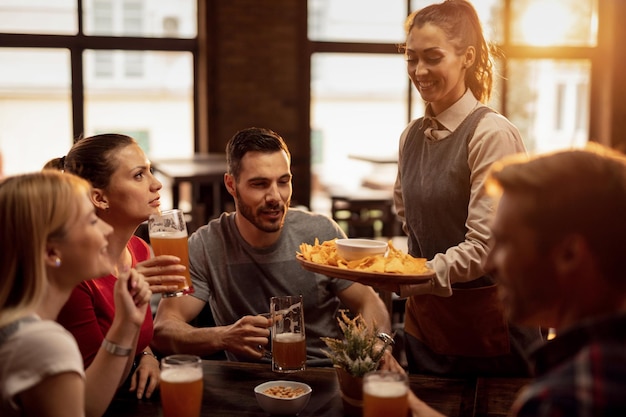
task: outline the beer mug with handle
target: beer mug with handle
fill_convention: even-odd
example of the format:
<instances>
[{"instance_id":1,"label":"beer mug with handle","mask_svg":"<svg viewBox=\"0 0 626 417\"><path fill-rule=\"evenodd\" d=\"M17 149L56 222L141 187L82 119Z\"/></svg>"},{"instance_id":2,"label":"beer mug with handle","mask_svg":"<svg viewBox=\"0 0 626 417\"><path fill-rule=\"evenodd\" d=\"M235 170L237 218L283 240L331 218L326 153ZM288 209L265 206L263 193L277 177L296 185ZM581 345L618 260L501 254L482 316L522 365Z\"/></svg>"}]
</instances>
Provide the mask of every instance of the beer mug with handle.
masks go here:
<instances>
[{"instance_id":1,"label":"beer mug with handle","mask_svg":"<svg viewBox=\"0 0 626 417\"><path fill-rule=\"evenodd\" d=\"M271 335L272 365L273 371L283 373L296 372L306 369L306 344L302 295L297 296L281 296L271 297L270 302L270 313L273 320Z\"/></svg>"}]
</instances>

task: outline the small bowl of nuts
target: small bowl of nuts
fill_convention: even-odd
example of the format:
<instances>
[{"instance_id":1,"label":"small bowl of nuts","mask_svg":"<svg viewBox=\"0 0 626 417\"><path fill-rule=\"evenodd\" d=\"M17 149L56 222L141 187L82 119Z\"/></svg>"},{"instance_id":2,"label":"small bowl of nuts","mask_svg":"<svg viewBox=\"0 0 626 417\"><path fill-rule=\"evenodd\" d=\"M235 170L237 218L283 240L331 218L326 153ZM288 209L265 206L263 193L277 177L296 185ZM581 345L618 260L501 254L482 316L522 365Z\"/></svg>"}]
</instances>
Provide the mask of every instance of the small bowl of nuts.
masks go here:
<instances>
[{"instance_id":1,"label":"small bowl of nuts","mask_svg":"<svg viewBox=\"0 0 626 417\"><path fill-rule=\"evenodd\" d=\"M266 382L258 385L254 390L257 401L261 408L271 415L296 415L304 409L308 403L311 395L312 390L310 386L304 383L294 381L280 380Z\"/></svg>"}]
</instances>

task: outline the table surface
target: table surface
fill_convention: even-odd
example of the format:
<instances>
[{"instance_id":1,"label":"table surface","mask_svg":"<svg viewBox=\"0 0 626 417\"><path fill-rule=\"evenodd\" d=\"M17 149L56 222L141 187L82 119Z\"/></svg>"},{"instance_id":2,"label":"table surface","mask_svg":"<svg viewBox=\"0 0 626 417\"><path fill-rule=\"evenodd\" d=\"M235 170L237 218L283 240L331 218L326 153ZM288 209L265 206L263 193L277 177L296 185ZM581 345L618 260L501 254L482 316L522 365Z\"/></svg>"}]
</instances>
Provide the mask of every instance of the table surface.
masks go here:
<instances>
[{"instance_id":1,"label":"table surface","mask_svg":"<svg viewBox=\"0 0 626 417\"><path fill-rule=\"evenodd\" d=\"M365 154L349 154L348 158L372 163L375 164L397 164L398 160L398 155L396 154L383 155Z\"/></svg>"},{"instance_id":2,"label":"table surface","mask_svg":"<svg viewBox=\"0 0 626 417\"><path fill-rule=\"evenodd\" d=\"M279 379L300 381L312 386L312 395L307 407L298 415L303 417L314 416L337 417L344 416L343 407L336 374L334 368L310 368L301 372L290 374L278 374L271 371L269 364L257 364L204 360L203 364L204 376L204 391L201 417L268 416L257 404L253 390L255 386L266 381ZM484 416L488 417L505 416L520 387L527 383L529 379L519 378L446 378L418 375L410 375L411 389L425 402L448 416ZM138 400L132 396L124 394L116 397L107 411L104 417L160 417L162 414L158 394L150 400Z\"/></svg>"},{"instance_id":3,"label":"table surface","mask_svg":"<svg viewBox=\"0 0 626 417\"><path fill-rule=\"evenodd\" d=\"M158 159L152 161L153 167L156 171L177 182L203 180L203 179L212 180L216 178L221 181L224 174L227 170L226 155L217 153L213 154L196 154L190 157L186 158Z\"/></svg>"},{"instance_id":4,"label":"table surface","mask_svg":"<svg viewBox=\"0 0 626 417\"><path fill-rule=\"evenodd\" d=\"M160 173L170 183L172 196L172 207L180 208L180 192L179 187L184 183L191 183L191 206L192 217L189 231L192 232L209 220L218 217L225 209L222 196L225 191L223 176L227 171L226 155L219 153L195 154L187 158L157 159L152 161L152 166L156 173Z\"/></svg>"}]
</instances>

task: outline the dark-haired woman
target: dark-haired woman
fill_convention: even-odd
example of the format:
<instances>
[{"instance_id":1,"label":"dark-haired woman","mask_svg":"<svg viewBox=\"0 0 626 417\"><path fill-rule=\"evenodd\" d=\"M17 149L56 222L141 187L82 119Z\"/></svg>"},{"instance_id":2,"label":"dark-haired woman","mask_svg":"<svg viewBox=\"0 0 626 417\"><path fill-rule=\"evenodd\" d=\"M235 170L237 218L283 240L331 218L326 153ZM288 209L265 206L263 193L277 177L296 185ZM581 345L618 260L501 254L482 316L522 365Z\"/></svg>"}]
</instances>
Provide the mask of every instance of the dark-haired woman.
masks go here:
<instances>
[{"instance_id":1,"label":"dark-haired woman","mask_svg":"<svg viewBox=\"0 0 626 417\"><path fill-rule=\"evenodd\" d=\"M482 263L486 256L490 236L489 223L493 205L482 188L490 165L505 155L526 152L519 132L507 119L484 104L490 97L494 75L491 55L476 11L467 0L448 0L416 11L407 18L404 51L409 77L426 104L425 115L409 124L400 138L398 172L394 195L395 205L409 239L408 243L410 255L427 258L436 276L430 283L396 288L402 297L407 297L405 325L409 371L447 375L526 375L528 370L525 354L526 347L542 339L540 329L518 329L506 322L493 278L485 274Z\"/></svg>"},{"instance_id":2,"label":"dark-haired woman","mask_svg":"<svg viewBox=\"0 0 626 417\"><path fill-rule=\"evenodd\" d=\"M92 187L91 199L98 216L113 227L113 233L109 240L109 253L114 261L113 273L89 282L81 283L74 291L59 315L58 321L74 335L78 342L86 367L90 366L114 315L113 290L120 271L133 267L145 276L153 293L171 291L185 278L177 274L184 268L176 257L170 256L151 257L151 252L147 243L134 234L138 226L161 208L159 192L163 185L152 174L150 161L135 140L129 136L118 134L104 134L79 139L66 156L49 162L46 168L56 168L79 176L90 182ZM129 389L136 392L138 398L149 397L159 384L159 362L150 347L153 334L152 311L148 309L138 338L136 352L128 358L126 375L131 375Z\"/></svg>"}]
</instances>

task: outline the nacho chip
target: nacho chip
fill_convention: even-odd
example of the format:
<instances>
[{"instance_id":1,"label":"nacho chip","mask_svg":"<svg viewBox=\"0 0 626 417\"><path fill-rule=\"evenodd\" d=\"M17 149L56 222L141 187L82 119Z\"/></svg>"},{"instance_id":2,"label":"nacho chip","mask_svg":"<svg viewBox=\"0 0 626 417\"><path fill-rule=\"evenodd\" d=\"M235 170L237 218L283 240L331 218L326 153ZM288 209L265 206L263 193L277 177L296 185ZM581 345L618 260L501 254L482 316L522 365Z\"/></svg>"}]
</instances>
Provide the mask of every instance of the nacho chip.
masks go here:
<instances>
[{"instance_id":1,"label":"nacho chip","mask_svg":"<svg viewBox=\"0 0 626 417\"><path fill-rule=\"evenodd\" d=\"M336 239L326 241L320 244L316 237L314 245L303 243L300 245L298 254L308 261L323 265L335 266L339 268L365 272L388 273L415 275L424 274L430 272L426 265L426 258L415 258L394 247L391 241L388 242L388 250L386 255L367 256L358 260L348 261L339 256L337 252L335 243Z\"/></svg>"}]
</instances>

